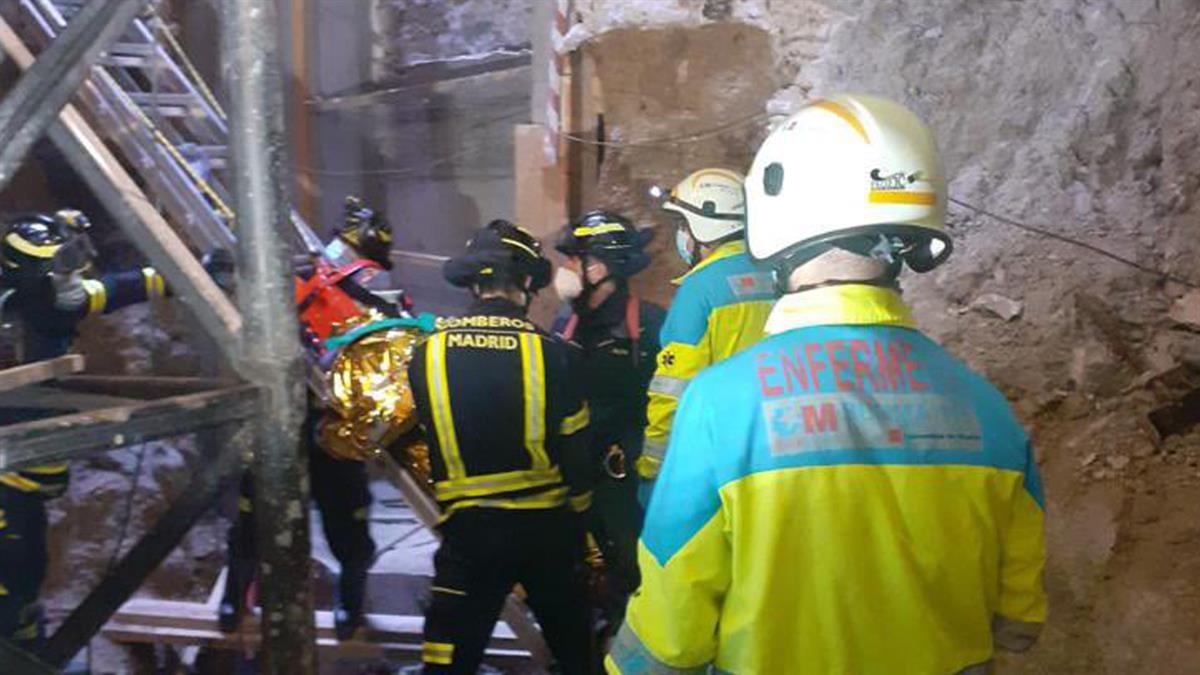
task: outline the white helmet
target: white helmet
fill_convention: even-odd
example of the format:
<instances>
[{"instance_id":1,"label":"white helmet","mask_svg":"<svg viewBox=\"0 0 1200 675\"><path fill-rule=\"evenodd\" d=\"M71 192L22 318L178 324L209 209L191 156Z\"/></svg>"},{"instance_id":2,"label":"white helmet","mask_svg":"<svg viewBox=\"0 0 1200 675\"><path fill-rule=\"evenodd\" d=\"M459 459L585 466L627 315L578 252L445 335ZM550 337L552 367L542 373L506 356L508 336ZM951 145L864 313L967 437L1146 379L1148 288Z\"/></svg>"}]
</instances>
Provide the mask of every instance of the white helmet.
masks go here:
<instances>
[{"instance_id":1,"label":"white helmet","mask_svg":"<svg viewBox=\"0 0 1200 675\"><path fill-rule=\"evenodd\" d=\"M902 259L916 272L928 271L945 260L952 246L945 229L946 187L942 164L931 131L912 111L890 100L864 95L837 95L813 102L790 117L770 134L755 156L745 187L748 213L747 244L754 259L770 259L779 271L787 272L833 246L886 259L898 265Z\"/></svg>"},{"instance_id":2,"label":"white helmet","mask_svg":"<svg viewBox=\"0 0 1200 675\"><path fill-rule=\"evenodd\" d=\"M743 190L743 176L737 172L718 168L707 168L694 172L681 181L665 198L662 209L681 213L694 240L702 244L710 244L743 232L745 228L745 200Z\"/></svg>"}]
</instances>

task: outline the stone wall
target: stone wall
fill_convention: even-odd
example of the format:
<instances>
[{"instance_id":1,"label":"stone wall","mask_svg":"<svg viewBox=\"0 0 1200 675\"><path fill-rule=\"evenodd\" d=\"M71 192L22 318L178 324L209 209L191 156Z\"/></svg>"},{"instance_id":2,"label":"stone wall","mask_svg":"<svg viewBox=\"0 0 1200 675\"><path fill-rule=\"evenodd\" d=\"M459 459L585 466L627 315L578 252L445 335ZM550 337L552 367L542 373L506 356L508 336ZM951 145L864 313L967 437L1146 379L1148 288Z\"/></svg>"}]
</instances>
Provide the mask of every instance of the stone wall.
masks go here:
<instances>
[{"instance_id":1,"label":"stone wall","mask_svg":"<svg viewBox=\"0 0 1200 675\"><path fill-rule=\"evenodd\" d=\"M892 96L912 107L932 125L946 159L952 197L1198 283L1200 147L1200 28L1195 3L1187 0L1050 0L1035 3L921 0L899 3L862 0L577 0L578 17L568 42L595 58L608 138L622 145L608 147L593 200L655 222L643 191L651 180L670 183L706 163L745 169L769 122L815 97L844 90ZM1194 582L1200 549L1193 532L1200 508L1182 506L1200 478L1200 437L1160 438L1147 431L1144 413L1175 395L1159 375L1200 361L1200 335L1183 321L1185 287L1063 242L1037 236L955 206L949 218L957 249L948 264L930 275L905 277L904 288L923 328L1001 386L1034 432L1049 498L1051 621L1042 644L1032 655L1006 664L1014 672L1190 672L1195 669L1200 620ZM643 280L645 295L667 300L666 278L679 269L667 237L661 235L656 270Z\"/></svg>"}]
</instances>

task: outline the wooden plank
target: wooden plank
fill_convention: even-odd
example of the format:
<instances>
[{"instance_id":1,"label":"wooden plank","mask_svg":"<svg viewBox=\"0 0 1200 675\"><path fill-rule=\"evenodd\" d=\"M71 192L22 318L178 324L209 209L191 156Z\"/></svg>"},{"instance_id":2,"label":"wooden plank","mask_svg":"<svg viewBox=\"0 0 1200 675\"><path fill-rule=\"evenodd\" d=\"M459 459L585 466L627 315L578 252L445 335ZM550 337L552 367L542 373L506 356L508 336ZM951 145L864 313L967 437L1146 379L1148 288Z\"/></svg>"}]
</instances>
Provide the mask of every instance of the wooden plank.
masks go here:
<instances>
[{"instance_id":1,"label":"wooden plank","mask_svg":"<svg viewBox=\"0 0 1200 675\"><path fill-rule=\"evenodd\" d=\"M198 429L251 418L260 412L261 398L258 388L251 385L242 385L234 388L180 396L129 406L104 409L54 417L0 427L0 469L6 470L26 465L62 462L96 449L110 449L143 442L157 438L184 434Z\"/></svg>"},{"instance_id":2,"label":"wooden plank","mask_svg":"<svg viewBox=\"0 0 1200 675\"><path fill-rule=\"evenodd\" d=\"M167 281L177 295L190 307L204 327L229 356L236 356L241 327L241 316L225 294L212 280L186 245L172 229L138 185L74 106L67 105L49 129L49 136L67 157L131 241L135 243ZM21 70L29 69L35 57L10 25L0 16L0 46Z\"/></svg>"},{"instance_id":3,"label":"wooden plank","mask_svg":"<svg viewBox=\"0 0 1200 675\"><path fill-rule=\"evenodd\" d=\"M103 630L105 635L120 641L153 642L164 636L185 637L190 641L211 641L226 642L232 645L257 644L259 621L245 620L240 631L225 635L218 630L215 610L201 603L158 600L152 599L131 599L117 612ZM371 613L364 617L366 630L361 634L364 638L346 642L360 646L405 645L419 646L423 640L424 618L419 616L393 615ZM492 649L529 656L529 652L522 649L515 634L504 623L498 622L494 629L491 644ZM319 610L314 613L314 619L319 639L335 640L334 620L332 611Z\"/></svg>"},{"instance_id":4,"label":"wooden plank","mask_svg":"<svg viewBox=\"0 0 1200 675\"><path fill-rule=\"evenodd\" d=\"M84 356L80 354L69 354L56 358L27 364L7 369L0 370L0 391L5 391L81 372L85 366Z\"/></svg>"}]
</instances>

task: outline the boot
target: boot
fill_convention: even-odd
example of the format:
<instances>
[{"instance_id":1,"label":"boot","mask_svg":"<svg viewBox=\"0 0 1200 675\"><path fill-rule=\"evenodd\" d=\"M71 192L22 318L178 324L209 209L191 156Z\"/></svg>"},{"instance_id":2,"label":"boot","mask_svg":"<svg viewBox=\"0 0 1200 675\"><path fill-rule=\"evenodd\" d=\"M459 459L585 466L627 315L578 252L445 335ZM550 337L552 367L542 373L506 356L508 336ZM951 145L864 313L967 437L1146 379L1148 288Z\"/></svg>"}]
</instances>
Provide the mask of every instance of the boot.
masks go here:
<instances>
[{"instance_id":1,"label":"boot","mask_svg":"<svg viewBox=\"0 0 1200 675\"><path fill-rule=\"evenodd\" d=\"M339 577L334 611L335 633L339 641L350 640L354 634L364 623L363 613L368 572L367 565L344 566Z\"/></svg>"},{"instance_id":2,"label":"boot","mask_svg":"<svg viewBox=\"0 0 1200 675\"><path fill-rule=\"evenodd\" d=\"M228 633L236 632L240 625L245 609L245 601L248 589L254 578L255 564L253 560L235 559L229 562L229 570L223 596L218 611L218 627L221 632Z\"/></svg>"}]
</instances>

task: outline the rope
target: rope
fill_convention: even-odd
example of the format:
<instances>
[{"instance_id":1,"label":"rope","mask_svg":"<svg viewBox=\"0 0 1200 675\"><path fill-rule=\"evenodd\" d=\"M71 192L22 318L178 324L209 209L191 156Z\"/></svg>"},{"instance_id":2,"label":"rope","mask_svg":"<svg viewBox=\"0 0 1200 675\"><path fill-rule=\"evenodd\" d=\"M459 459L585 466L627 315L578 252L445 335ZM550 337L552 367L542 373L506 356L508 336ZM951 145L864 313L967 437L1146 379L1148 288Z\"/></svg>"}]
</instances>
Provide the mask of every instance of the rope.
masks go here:
<instances>
[{"instance_id":1,"label":"rope","mask_svg":"<svg viewBox=\"0 0 1200 675\"><path fill-rule=\"evenodd\" d=\"M755 125L775 116L773 113L760 112L727 123L677 136L636 140L632 141L602 141L590 139L565 132L558 132L559 136L571 142L586 145L615 148L639 147L698 141L723 134L734 129Z\"/></svg>"},{"instance_id":2,"label":"rope","mask_svg":"<svg viewBox=\"0 0 1200 675\"><path fill-rule=\"evenodd\" d=\"M1200 288L1200 284L1185 278L1147 266L1091 244L1035 226L1029 225L995 213L953 197L949 197L948 201L957 206L1026 232L1081 248L1160 279L1177 283L1193 289Z\"/></svg>"}]
</instances>

